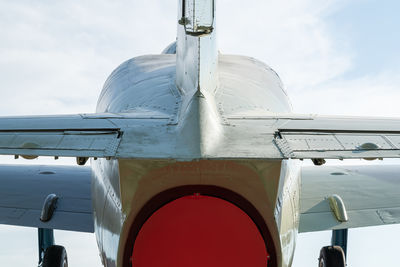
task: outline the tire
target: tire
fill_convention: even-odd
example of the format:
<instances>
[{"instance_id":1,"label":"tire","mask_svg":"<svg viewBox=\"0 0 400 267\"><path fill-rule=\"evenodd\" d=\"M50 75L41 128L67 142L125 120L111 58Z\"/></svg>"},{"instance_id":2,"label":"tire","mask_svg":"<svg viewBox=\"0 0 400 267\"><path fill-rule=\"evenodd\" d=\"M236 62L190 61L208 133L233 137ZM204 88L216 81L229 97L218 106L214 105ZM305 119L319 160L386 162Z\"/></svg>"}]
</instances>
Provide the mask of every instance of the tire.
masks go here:
<instances>
[{"instance_id":1,"label":"tire","mask_svg":"<svg viewBox=\"0 0 400 267\"><path fill-rule=\"evenodd\" d=\"M346 265L345 256L343 251L341 247L339 246L326 246L328 247L323 247L320 252L319 263L319 267L345 267Z\"/></svg>"},{"instance_id":2,"label":"tire","mask_svg":"<svg viewBox=\"0 0 400 267\"><path fill-rule=\"evenodd\" d=\"M67 253L64 247L62 246L53 245L53 246L48 247L44 255L42 267L68 267L67 254Z\"/></svg>"}]
</instances>

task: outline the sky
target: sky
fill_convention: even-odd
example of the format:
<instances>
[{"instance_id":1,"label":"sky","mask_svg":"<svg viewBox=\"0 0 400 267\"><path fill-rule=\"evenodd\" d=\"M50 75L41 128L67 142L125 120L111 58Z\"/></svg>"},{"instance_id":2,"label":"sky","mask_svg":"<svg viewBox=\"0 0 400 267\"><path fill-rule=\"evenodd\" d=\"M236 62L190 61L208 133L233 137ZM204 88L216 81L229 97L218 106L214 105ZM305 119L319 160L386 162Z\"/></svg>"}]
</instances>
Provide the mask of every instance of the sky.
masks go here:
<instances>
[{"instance_id":1,"label":"sky","mask_svg":"<svg viewBox=\"0 0 400 267\"><path fill-rule=\"evenodd\" d=\"M300 113L400 117L398 102L400 98L400 51L399 16L400 2L395 0L246 0L218 0L217 10L219 46L221 53L248 55L264 61L277 71L284 82L295 112ZM95 112L97 98L104 82L113 69L127 59L144 54L158 54L176 38L176 0L120 0L42 1L22 0L18 1L0 0L0 115L66 114ZM348 267L394 266L397 262L396 241L400 235L400 226L386 226L351 230L349 234L349 250ZM35 229L5 226L0 226L0 261L7 266L33 266L37 261L37 235ZM66 246L69 256L70 266L100 266L94 235L60 231L56 231L56 242ZM330 232L300 234L293 267L316 266L320 247L329 244ZM1 163L28 164L72 164L73 160L61 159L57 162L47 159L14 161L9 157L0 157ZM399 164L394 160L387 160L382 163ZM361 160L351 164L365 164Z\"/></svg>"}]
</instances>

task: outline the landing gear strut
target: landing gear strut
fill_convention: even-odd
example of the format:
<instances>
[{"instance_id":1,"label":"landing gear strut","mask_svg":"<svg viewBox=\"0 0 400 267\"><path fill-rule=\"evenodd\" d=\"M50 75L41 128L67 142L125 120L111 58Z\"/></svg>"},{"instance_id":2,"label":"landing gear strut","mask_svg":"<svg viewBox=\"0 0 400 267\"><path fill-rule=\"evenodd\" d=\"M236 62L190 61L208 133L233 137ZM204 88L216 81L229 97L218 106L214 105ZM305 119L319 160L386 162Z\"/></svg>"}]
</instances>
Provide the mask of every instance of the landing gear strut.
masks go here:
<instances>
[{"instance_id":1,"label":"landing gear strut","mask_svg":"<svg viewBox=\"0 0 400 267\"><path fill-rule=\"evenodd\" d=\"M54 233L53 229L38 228L38 236L39 258L39 267L68 267L67 255L66 251L64 247L55 245L54 237ZM57 202L59 198L56 194L49 194L46 198L43 204L40 220L44 223L46 223L50 221L57 207Z\"/></svg>"},{"instance_id":2,"label":"landing gear strut","mask_svg":"<svg viewBox=\"0 0 400 267\"><path fill-rule=\"evenodd\" d=\"M320 252L319 263L319 267L346 267L347 238L348 234L348 229L344 229L340 230L333 230L332 235L332 245L330 246L323 247Z\"/></svg>"},{"instance_id":3,"label":"landing gear strut","mask_svg":"<svg viewBox=\"0 0 400 267\"><path fill-rule=\"evenodd\" d=\"M331 239L332 246L340 246L342 249L344 253L345 257L347 257L347 247L348 233L348 229L343 229L339 230L333 230L332 233L332 241Z\"/></svg>"}]
</instances>

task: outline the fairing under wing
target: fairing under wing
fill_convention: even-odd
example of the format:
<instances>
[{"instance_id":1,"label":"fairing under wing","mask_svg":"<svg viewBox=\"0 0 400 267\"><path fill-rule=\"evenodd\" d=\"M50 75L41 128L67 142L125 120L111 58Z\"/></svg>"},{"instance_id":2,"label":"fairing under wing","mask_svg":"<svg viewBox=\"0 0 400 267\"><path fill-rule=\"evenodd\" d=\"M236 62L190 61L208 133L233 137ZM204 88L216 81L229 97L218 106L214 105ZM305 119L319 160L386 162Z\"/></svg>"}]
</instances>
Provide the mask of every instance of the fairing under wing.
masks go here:
<instances>
[{"instance_id":1,"label":"fairing under wing","mask_svg":"<svg viewBox=\"0 0 400 267\"><path fill-rule=\"evenodd\" d=\"M299 231L304 232L321 231L335 229L342 229L400 223L400 166L384 165L377 166L340 166L306 167L302 170L302 180L300 202L300 222ZM339 222L332 211L327 198L335 194L342 198L348 214L348 222Z\"/></svg>"},{"instance_id":2,"label":"fairing under wing","mask_svg":"<svg viewBox=\"0 0 400 267\"><path fill-rule=\"evenodd\" d=\"M86 167L64 166L45 166L23 165L2 165L0 168L0 224L23 226L41 228L55 229L88 232L94 232L91 196L91 169ZM58 197L57 206L51 219L47 222L42 222L40 219L42 207L46 198L49 194L56 194Z\"/></svg>"}]
</instances>

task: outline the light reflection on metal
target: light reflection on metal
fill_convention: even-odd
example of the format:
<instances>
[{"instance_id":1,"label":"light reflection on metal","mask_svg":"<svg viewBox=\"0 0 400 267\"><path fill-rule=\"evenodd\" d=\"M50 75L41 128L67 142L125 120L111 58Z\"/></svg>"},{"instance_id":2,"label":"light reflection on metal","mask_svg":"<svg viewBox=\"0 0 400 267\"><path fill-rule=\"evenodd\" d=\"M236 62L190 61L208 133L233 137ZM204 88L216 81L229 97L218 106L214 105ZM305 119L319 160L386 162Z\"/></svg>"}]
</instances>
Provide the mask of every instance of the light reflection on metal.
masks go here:
<instances>
[{"instance_id":1,"label":"light reflection on metal","mask_svg":"<svg viewBox=\"0 0 400 267\"><path fill-rule=\"evenodd\" d=\"M380 146L374 143L365 143L357 147L358 150L363 151L377 150L381 147ZM364 160L371 161L377 160L379 158L374 158L370 157L372 158L363 158Z\"/></svg>"},{"instance_id":2,"label":"light reflection on metal","mask_svg":"<svg viewBox=\"0 0 400 267\"><path fill-rule=\"evenodd\" d=\"M42 222L46 222L50 221L56 208L58 197L56 194L49 194L46 198L43 205L41 213L40 219Z\"/></svg>"},{"instance_id":3,"label":"light reflection on metal","mask_svg":"<svg viewBox=\"0 0 400 267\"><path fill-rule=\"evenodd\" d=\"M340 222L346 222L348 221L348 217L346 208L344 203L341 197L335 194L327 198L328 202L329 200L330 207L335 216L336 220Z\"/></svg>"},{"instance_id":4,"label":"light reflection on metal","mask_svg":"<svg viewBox=\"0 0 400 267\"><path fill-rule=\"evenodd\" d=\"M207 34L211 33L213 29L214 15L214 0L183 0L183 8L182 17L179 21L180 24L185 26L186 34L196 35Z\"/></svg>"}]
</instances>

